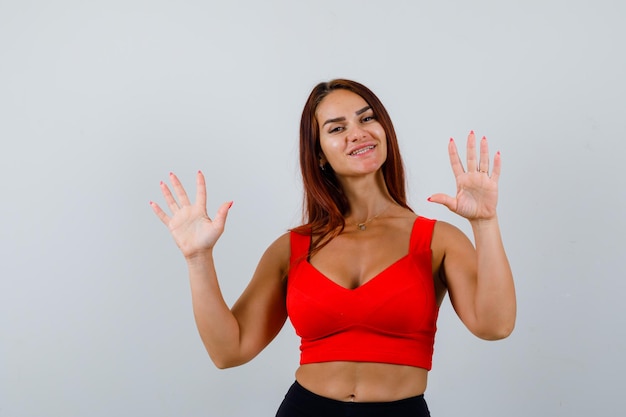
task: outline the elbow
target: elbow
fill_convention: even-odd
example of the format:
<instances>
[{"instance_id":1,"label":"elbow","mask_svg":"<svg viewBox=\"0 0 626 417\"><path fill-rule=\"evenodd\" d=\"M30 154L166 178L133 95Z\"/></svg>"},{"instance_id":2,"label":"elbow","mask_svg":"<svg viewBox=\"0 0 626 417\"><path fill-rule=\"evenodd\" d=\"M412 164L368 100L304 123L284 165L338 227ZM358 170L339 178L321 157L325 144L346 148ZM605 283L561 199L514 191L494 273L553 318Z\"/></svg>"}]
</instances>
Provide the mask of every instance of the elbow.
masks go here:
<instances>
[{"instance_id":1,"label":"elbow","mask_svg":"<svg viewBox=\"0 0 626 417\"><path fill-rule=\"evenodd\" d=\"M505 329L507 330L488 332L490 333L485 333L477 334L478 337L484 340L489 341L495 341L502 340L506 338L511 334L513 329Z\"/></svg>"},{"instance_id":2,"label":"elbow","mask_svg":"<svg viewBox=\"0 0 626 417\"><path fill-rule=\"evenodd\" d=\"M235 367L235 365L227 364L229 363L223 362L213 361L214 364L217 369L222 370L223 370Z\"/></svg>"},{"instance_id":3,"label":"elbow","mask_svg":"<svg viewBox=\"0 0 626 417\"><path fill-rule=\"evenodd\" d=\"M229 362L223 359L212 357L214 356L209 355L213 363L216 368L222 370L227 369L233 367Z\"/></svg>"},{"instance_id":4,"label":"elbow","mask_svg":"<svg viewBox=\"0 0 626 417\"><path fill-rule=\"evenodd\" d=\"M203 339L204 348L209 357L216 368L222 370L236 367L246 362L240 354L239 350L224 343L214 343L212 344Z\"/></svg>"},{"instance_id":5,"label":"elbow","mask_svg":"<svg viewBox=\"0 0 626 417\"><path fill-rule=\"evenodd\" d=\"M245 362L242 362L227 358L217 358L210 355L211 360L217 369L221 369L221 370L225 369L234 368L238 366L243 364Z\"/></svg>"},{"instance_id":6,"label":"elbow","mask_svg":"<svg viewBox=\"0 0 626 417\"><path fill-rule=\"evenodd\" d=\"M226 369L233 368L237 366L238 366L238 364L231 362L212 359L213 361L213 366L214 364L216 368L221 370Z\"/></svg>"},{"instance_id":7,"label":"elbow","mask_svg":"<svg viewBox=\"0 0 626 417\"><path fill-rule=\"evenodd\" d=\"M249 360L242 357L237 356L233 355L220 355L222 356L208 354L216 368L223 370L240 366L248 362Z\"/></svg>"},{"instance_id":8,"label":"elbow","mask_svg":"<svg viewBox=\"0 0 626 417\"><path fill-rule=\"evenodd\" d=\"M478 338L488 341L496 341L504 339L510 336L514 330L515 324L512 323L504 325L489 327L491 328L480 329L473 332Z\"/></svg>"}]
</instances>

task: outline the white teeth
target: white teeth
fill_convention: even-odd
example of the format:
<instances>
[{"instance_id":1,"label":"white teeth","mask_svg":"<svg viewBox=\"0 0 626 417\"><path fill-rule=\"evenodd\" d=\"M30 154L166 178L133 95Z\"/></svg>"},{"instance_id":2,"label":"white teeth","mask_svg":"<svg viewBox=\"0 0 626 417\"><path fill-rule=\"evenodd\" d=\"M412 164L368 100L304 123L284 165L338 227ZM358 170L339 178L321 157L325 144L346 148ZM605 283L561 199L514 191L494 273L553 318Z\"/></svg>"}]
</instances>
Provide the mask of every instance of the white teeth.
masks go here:
<instances>
[{"instance_id":1,"label":"white teeth","mask_svg":"<svg viewBox=\"0 0 626 417\"><path fill-rule=\"evenodd\" d=\"M355 156L363 153L374 148L374 147L375 146L371 145L354 151L349 154Z\"/></svg>"}]
</instances>

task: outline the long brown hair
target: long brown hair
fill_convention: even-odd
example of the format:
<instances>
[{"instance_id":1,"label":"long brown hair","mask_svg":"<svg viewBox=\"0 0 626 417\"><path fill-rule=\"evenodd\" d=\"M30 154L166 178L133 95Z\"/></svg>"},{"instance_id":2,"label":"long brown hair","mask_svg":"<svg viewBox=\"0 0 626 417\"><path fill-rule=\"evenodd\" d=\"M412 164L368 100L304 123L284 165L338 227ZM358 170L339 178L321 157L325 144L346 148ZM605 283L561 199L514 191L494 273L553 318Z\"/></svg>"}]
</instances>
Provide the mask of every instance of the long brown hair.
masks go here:
<instances>
[{"instance_id":1,"label":"long brown hair","mask_svg":"<svg viewBox=\"0 0 626 417\"><path fill-rule=\"evenodd\" d=\"M312 253L316 252L331 240L342 232L345 226L344 216L350 209L348 200L330 165L326 164L322 169L320 165L320 130L316 116L317 107L328 94L339 89L347 90L361 96L372 109L375 116L384 129L387 145L387 158L381 168L386 186L390 195L397 204L411 210L406 201L404 169L394 128L388 113L378 97L369 89L360 83L345 79L336 79L328 82L322 82L315 86L309 96L303 109L300 126L300 163L304 189L303 224L291 230L303 234L314 234L318 236L312 244Z\"/></svg>"}]
</instances>

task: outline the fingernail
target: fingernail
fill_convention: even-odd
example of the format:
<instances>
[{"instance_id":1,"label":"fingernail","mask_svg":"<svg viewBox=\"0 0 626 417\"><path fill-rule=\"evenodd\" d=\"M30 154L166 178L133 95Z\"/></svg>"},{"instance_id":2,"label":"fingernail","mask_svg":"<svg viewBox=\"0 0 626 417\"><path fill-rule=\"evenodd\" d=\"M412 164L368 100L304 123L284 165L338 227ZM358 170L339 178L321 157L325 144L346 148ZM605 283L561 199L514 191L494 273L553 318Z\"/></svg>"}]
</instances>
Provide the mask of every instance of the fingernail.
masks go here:
<instances>
[{"instance_id":1,"label":"fingernail","mask_svg":"<svg viewBox=\"0 0 626 417\"><path fill-rule=\"evenodd\" d=\"M428 201L432 201L432 197L428 197L427 200Z\"/></svg>"},{"instance_id":2,"label":"fingernail","mask_svg":"<svg viewBox=\"0 0 626 417\"><path fill-rule=\"evenodd\" d=\"M231 201L228 206L229 210L232 206L233 204L233 201Z\"/></svg>"},{"instance_id":3,"label":"fingernail","mask_svg":"<svg viewBox=\"0 0 626 417\"><path fill-rule=\"evenodd\" d=\"M482 140L486 140L486 136L484 136L483 135Z\"/></svg>"},{"instance_id":4,"label":"fingernail","mask_svg":"<svg viewBox=\"0 0 626 417\"><path fill-rule=\"evenodd\" d=\"M160 181L160 185L163 185L165 183L162 181Z\"/></svg>"},{"instance_id":5,"label":"fingernail","mask_svg":"<svg viewBox=\"0 0 626 417\"><path fill-rule=\"evenodd\" d=\"M470 135L474 135L475 134L473 130L471 130L470 133Z\"/></svg>"},{"instance_id":6,"label":"fingernail","mask_svg":"<svg viewBox=\"0 0 626 417\"><path fill-rule=\"evenodd\" d=\"M450 138L450 142L453 142L455 140L452 138Z\"/></svg>"},{"instance_id":7,"label":"fingernail","mask_svg":"<svg viewBox=\"0 0 626 417\"><path fill-rule=\"evenodd\" d=\"M173 172L170 172L169 175L172 176L174 175Z\"/></svg>"}]
</instances>

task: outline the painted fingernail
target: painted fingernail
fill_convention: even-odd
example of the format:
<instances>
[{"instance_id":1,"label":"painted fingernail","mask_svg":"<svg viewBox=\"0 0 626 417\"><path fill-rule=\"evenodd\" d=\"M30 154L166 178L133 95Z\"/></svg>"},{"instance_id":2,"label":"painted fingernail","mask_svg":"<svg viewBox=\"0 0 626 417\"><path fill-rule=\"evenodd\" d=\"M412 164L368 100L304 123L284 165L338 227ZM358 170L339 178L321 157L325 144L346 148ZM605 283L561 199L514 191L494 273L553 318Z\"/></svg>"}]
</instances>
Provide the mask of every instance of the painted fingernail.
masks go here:
<instances>
[{"instance_id":1,"label":"painted fingernail","mask_svg":"<svg viewBox=\"0 0 626 417\"><path fill-rule=\"evenodd\" d=\"M428 197L427 200L428 201L432 201L432 197Z\"/></svg>"},{"instance_id":2,"label":"painted fingernail","mask_svg":"<svg viewBox=\"0 0 626 417\"><path fill-rule=\"evenodd\" d=\"M473 130L471 130L470 133L470 135L474 135L475 134Z\"/></svg>"},{"instance_id":3,"label":"painted fingernail","mask_svg":"<svg viewBox=\"0 0 626 417\"><path fill-rule=\"evenodd\" d=\"M229 210L232 206L233 204L233 201L231 201L228 206Z\"/></svg>"},{"instance_id":4,"label":"painted fingernail","mask_svg":"<svg viewBox=\"0 0 626 417\"><path fill-rule=\"evenodd\" d=\"M451 142L455 141L454 140L451 136L450 141Z\"/></svg>"}]
</instances>

